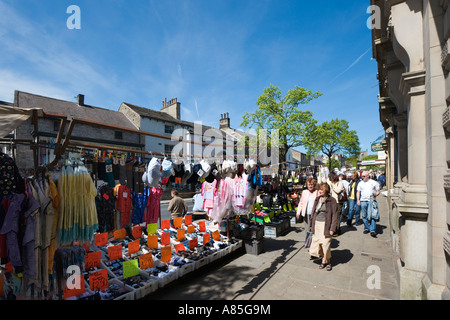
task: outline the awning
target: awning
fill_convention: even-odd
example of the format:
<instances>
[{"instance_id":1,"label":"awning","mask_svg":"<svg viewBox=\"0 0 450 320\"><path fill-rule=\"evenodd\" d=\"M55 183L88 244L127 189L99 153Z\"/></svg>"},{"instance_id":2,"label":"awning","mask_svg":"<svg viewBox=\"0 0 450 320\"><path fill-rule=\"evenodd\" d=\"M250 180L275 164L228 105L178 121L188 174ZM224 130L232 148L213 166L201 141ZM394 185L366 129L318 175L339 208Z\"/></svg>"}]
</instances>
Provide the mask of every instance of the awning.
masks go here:
<instances>
[{"instance_id":1,"label":"awning","mask_svg":"<svg viewBox=\"0 0 450 320\"><path fill-rule=\"evenodd\" d=\"M34 111L36 111L38 117L43 117L43 110L36 108L30 109L18 108L0 105L0 138L4 138L6 136L27 120L32 116Z\"/></svg>"}]
</instances>

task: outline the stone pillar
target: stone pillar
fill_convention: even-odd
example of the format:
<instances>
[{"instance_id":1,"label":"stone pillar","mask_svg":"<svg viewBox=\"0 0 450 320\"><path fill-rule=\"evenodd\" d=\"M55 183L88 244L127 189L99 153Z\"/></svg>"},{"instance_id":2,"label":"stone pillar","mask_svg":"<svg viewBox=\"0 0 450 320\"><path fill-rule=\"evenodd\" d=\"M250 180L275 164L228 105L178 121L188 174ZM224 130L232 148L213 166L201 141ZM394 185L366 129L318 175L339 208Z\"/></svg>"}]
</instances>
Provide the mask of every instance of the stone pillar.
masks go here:
<instances>
[{"instance_id":1,"label":"stone pillar","mask_svg":"<svg viewBox=\"0 0 450 320\"><path fill-rule=\"evenodd\" d=\"M426 223L428 212L426 177L426 130L425 78L426 72L423 70L404 73L402 77L401 86L402 91L407 98L408 146L408 183L404 184L401 191L398 206L402 221L400 229L401 257L405 265L400 274L400 293L401 299L411 300L416 299L422 299L422 282L427 270L427 227Z\"/></svg>"},{"instance_id":2,"label":"stone pillar","mask_svg":"<svg viewBox=\"0 0 450 320\"><path fill-rule=\"evenodd\" d=\"M404 113L398 114L394 116L394 122L396 126L397 130L397 151L398 157L396 165L397 167L398 180L397 183L408 183L408 156L407 147L408 143L407 136L407 117L406 112Z\"/></svg>"}]
</instances>

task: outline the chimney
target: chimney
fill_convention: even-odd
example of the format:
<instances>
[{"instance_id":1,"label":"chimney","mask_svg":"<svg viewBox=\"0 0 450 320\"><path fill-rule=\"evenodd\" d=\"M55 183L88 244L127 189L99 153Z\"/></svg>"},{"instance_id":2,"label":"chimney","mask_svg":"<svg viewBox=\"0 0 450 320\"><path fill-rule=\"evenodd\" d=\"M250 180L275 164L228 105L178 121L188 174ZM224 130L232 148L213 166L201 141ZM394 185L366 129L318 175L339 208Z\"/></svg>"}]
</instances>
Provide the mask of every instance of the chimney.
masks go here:
<instances>
[{"instance_id":1,"label":"chimney","mask_svg":"<svg viewBox=\"0 0 450 320\"><path fill-rule=\"evenodd\" d=\"M166 113L179 120L181 119L180 112L180 105L182 105L178 102L176 97L172 99L168 101L167 101L166 97L163 102L163 107L160 111Z\"/></svg>"},{"instance_id":2,"label":"chimney","mask_svg":"<svg viewBox=\"0 0 450 320\"><path fill-rule=\"evenodd\" d=\"M77 102L79 106L84 106L84 99L86 97L82 94L78 94L77 97Z\"/></svg>"},{"instance_id":3,"label":"chimney","mask_svg":"<svg viewBox=\"0 0 450 320\"><path fill-rule=\"evenodd\" d=\"M223 113L225 114L221 114L220 125L220 129L225 128L230 128L230 122L229 113Z\"/></svg>"}]
</instances>

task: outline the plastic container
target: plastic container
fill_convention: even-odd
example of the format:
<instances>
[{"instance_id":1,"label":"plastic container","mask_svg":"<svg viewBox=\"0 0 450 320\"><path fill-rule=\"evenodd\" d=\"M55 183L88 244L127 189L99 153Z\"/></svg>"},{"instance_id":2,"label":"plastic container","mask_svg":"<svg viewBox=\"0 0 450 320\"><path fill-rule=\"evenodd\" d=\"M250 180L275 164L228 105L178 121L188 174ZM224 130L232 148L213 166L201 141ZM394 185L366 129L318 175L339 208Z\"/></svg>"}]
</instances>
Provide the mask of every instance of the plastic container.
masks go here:
<instances>
[{"instance_id":1,"label":"plastic container","mask_svg":"<svg viewBox=\"0 0 450 320\"><path fill-rule=\"evenodd\" d=\"M264 248L264 239L259 240L245 241L244 240L245 245L245 249L247 254L259 255L259 254L263 252Z\"/></svg>"}]
</instances>

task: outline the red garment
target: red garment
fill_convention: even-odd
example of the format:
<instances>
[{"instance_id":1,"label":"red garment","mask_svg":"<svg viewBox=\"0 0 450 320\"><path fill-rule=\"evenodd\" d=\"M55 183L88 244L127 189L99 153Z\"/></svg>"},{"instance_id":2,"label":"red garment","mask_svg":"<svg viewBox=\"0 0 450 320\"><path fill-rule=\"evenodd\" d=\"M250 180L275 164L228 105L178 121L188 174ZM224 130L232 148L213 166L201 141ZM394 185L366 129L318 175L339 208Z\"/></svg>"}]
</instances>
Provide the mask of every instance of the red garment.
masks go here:
<instances>
[{"instance_id":1,"label":"red garment","mask_svg":"<svg viewBox=\"0 0 450 320\"><path fill-rule=\"evenodd\" d=\"M0 258L7 258L8 256L7 248L6 243L6 234L2 234L1 236L0 234ZM1 205L5 216L1 217L0 218L1 223L0 225L0 229L1 229L4 219L8 210L11 199L11 197L7 197L9 198L5 198L2 202Z\"/></svg>"},{"instance_id":2,"label":"red garment","mask_svg":"<svg viewBox=\"0 0 450 320\"><path fill-rule=\"evenodd\" d=\"M129 188L125 185L118 185L115 187L116 195L116 208L120 213L120 220L122 229L125 225L126 225L130 223L130 213L132 209L132 202L131 189Z\"/></svg>"},{"instance_id":3,"label":"red garment","mask_svg":"<svg viewBox=\"0 0 450 320\"><path fill-rule=\"evenodd\" d=\"M160 187L153 187L149 192L146 208L146 212L144 220L147 224L152 224L157 223L158 219L160 219L161 214L160 207L160 201L162 194L162 188Z\"/></svg>"}]
</instances>

